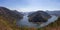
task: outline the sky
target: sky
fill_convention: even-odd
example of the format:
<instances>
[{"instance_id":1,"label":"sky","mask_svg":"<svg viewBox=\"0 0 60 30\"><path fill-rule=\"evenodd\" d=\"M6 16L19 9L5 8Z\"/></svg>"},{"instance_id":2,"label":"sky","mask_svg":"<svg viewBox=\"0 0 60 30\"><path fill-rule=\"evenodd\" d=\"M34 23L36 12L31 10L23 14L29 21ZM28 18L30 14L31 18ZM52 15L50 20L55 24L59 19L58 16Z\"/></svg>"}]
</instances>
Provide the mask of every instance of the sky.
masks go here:
<instances>
[{"instance_id":1,"label":"sky","mask_svg":"<svg viewBox=\"0 0 60 30\"><path fill-rule=\"evenodd\" d=\"M28 12L33 11L44 10L42 11L50 10L48 11L60 10L60 0L0 0L0 6L6 7L12 10L16 10L22 12Z\"/></svg>"}]
</instances>

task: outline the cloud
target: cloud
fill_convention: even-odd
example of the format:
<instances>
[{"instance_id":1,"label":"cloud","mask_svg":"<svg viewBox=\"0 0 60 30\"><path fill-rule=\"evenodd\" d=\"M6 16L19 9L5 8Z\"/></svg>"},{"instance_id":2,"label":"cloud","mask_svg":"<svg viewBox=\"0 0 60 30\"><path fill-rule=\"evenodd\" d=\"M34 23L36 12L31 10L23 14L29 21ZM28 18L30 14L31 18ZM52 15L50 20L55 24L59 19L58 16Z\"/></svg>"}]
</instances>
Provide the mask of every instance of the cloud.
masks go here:
<instances>
[{"instance_id":1,"label":"cloud","mask_svg":"<svg viewBox=\"0 0 60 30\"><path fill-rule=\"evenodd\" d=\"M59 9L60 9L60 0L0 0L0 6L3 6L8 7L12 9L15 9L20 10L21 8L21 11L35 11L40 9L44 10L49 9L47 10L54 9L52 10Z\"/></svg>"}]
</instances>

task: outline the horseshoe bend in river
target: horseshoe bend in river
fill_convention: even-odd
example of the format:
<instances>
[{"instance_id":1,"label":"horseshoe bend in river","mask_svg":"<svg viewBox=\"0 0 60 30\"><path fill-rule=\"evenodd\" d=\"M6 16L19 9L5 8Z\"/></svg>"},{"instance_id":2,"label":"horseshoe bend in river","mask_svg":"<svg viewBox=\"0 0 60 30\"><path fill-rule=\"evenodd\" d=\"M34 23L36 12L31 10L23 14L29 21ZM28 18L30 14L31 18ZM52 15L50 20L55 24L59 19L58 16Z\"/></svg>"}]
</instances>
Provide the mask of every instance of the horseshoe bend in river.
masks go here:
<instances>
[{"instance_id":1,"label":"horseshoe bend in river","mask_svg":"<svg viewBox=\"0 0 60 30\"><path fill-rule=\"evenodd\" d=\"M48 21L44 23L37 25L39 24L34 24L28 21L28 16L27 18L28 14L27 14L23 16L23 20L22 18L19 22L18 20L18 25L22 27L26 26L27 27L37 27L37 28L46 26L51 23L57 20L59 18L57 16L51 15L53 16L49 19L48 20Z\"/></svg>"}]
</instances>

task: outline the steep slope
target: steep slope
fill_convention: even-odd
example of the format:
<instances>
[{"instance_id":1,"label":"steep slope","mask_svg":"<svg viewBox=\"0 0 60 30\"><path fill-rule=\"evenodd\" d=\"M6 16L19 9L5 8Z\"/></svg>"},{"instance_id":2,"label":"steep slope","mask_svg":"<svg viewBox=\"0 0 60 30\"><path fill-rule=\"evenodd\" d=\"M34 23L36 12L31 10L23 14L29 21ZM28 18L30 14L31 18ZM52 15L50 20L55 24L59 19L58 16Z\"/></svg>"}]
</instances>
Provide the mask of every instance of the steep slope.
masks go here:
<instances>
[{"instance_id":1,"label":"steep slope","mask_svg":"<svg viewBox=\"0 0 60 30\"><path fill-rule=\"evenodd\" d=\"M0 7L0 30L17 30L16 25L16 21L17 21L23 18L23 16L22 15L10 10L4 7Z\"/></svg>"}]
</instances>

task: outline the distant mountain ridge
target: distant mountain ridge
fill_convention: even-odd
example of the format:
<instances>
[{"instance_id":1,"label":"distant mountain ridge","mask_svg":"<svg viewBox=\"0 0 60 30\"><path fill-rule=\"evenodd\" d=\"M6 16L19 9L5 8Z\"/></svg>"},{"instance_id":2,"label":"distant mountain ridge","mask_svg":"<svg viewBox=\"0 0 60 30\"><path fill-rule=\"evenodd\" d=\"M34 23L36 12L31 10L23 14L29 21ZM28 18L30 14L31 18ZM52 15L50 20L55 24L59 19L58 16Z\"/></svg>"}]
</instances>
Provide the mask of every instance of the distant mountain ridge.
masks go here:
<instances>
[{"instance_id":1,"label":"distant mountain ridge","mask_svg":"<svg viewBox=\"0 0 60 30\"><path fill-rule=\"evenodd\" d=\"M60 16L60 11L46 11L48 14L53 15Z\"/></svg>"}]
</instances>

